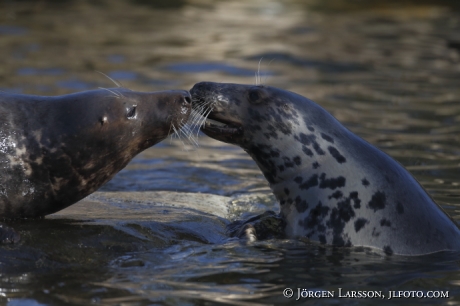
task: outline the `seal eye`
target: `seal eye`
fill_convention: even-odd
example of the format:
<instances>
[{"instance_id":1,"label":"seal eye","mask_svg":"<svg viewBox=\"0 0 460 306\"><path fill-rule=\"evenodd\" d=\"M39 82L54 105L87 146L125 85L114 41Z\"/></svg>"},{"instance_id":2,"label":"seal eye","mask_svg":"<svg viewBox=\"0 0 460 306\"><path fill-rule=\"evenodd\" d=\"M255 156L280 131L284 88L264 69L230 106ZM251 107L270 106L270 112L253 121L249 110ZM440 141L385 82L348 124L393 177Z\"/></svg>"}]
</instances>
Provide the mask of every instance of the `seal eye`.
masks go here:
<instances>
[{"instance_id":1,"label":"seal eye","mask_svg":"<svg viewBox=\"0 0 460 306\"><path fill-rule=\"evenodd\" d=\"M128 119L135 119L136 117L136 110L137 106L135 105L129 108L127 108L127 113L126 115Z\"/></svg>"},{"instance_id":2,"label":"seal eye","mask_svg":"<svg viewBox=\"0 0 460 306\"><path fill-rule=\"evenodd\" d=\"M249 93L249 99L251 103L259 103L261 99L261 96L259 90L255 89L251 89Z\"/></svg>"}]
</instances>

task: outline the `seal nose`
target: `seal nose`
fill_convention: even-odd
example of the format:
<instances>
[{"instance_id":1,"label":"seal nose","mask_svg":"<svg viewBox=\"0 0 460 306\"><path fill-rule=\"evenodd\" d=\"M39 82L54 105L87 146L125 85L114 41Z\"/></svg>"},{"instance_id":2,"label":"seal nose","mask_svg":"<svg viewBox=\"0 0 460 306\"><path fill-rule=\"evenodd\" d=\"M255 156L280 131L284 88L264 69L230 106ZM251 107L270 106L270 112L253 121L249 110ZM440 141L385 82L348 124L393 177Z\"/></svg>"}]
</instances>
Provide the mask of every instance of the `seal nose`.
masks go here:
<instances>
[{"instance_id":1,"label":"seal nose","mask_svg":"<svg viewBox=\"0 0 460 306\"><path fill-rule=\"evenodd\" d=\"M206 96L206 94L212 83L210 82L198 82L200 83L196 83L190 90L190 94L192 95L194 104L198 104L204 101L204 96Z\"/></svg>"},{"instance_id":2,"label":"seal nose","mask_svg":"<svg viewBox=\"0 0 460 306\"><path fill-rule=\"evenodd\" d=\"M191 96L189 92L188 91L184 91L183 96L183 104L191 104Z\"/></svg>"},{"instance_id":3,"label":"seal nose","mask_svg":"<svg viewBox=\"0 0 460 306\"><path fill-rule=\"evenodd\" d=\"M200 83L196 83L190 91L193 97L194 96L198 94L203 91L206 91L207 87L212 83L208 82L198 82Z\"/></svg>"}]
</instances>

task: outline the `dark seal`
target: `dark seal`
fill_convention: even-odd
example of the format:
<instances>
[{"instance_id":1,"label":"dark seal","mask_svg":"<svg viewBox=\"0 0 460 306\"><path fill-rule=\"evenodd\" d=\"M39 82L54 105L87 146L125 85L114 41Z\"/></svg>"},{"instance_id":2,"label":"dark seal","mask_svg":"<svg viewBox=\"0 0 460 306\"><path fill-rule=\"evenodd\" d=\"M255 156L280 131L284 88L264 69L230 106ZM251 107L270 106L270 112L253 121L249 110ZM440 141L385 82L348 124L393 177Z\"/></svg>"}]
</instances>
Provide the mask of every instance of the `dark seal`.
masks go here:
<instances>
[{"instance_id":1,"label":"dark seal","mask_svg":"<svg viewBox=\"0 0 460 306\"><path fill-rule=\"evenodd\" d=\"M0 218L23 218L38 217L53 213L69 206L95 191L126 166L135 155L166 138L173 130L178 129L187 121L191 111L191 101L189 93L185 91L139 92L118 88L96 90L60 96L50 97L0 93Z\"/></svg>"},{"instance_id":2,"label":"dark seal","mask_svg":"<svg viewBox=\"0 0 460 306\"><path fill-rule=\"evenodd\" d=\"M193 103L199 111L206 105L205 111L212 110L205 124L201 128L204 133L213 138L242 147L255 161L268 181L280 205L280 215L285 224L284 232L289 237L301 237L324 244L339 246L364 246L382 250L387 254L419 255L448 250L460 250L460 231L457 225L430 197L418 182L397 162L377 148L349 131L324 109L310 100L295 93L267 86L257 86L203 82L195 85L191 91Z\"/></svg>"}]
</instances>

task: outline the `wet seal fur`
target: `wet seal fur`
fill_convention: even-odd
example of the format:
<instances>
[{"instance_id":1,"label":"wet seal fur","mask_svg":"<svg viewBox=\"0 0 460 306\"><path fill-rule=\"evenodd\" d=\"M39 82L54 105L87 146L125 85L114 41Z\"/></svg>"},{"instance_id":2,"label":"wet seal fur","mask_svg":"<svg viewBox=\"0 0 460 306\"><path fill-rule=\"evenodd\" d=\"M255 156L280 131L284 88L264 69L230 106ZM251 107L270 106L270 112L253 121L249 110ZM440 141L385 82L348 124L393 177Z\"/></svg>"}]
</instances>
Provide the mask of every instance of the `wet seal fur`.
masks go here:
<instances>
[{"instance_id":1,"label":"wet seal fur","mask_svg":"<svg viewBox=\"0 0 460 306\"><path fill-rule=\"evenodd\" d=\"M95 191L126 166L135 155L166 138L174 129L178 129L187 121L191 111L191 95L186 91L136 92L121 88L102 89L51 97L0 93L0 219L39 217L56 212L73 204ZM12 234L8 234L7 241L11 239Z\"/></svg>"},{"instance_id":2,"label":"wet seal fur","mask_svg":"<svg viewBox=\"0 0 460 306\"><path fill-rule=\"evenodd\" d=\"M324 244L338 246L361 246L379 249L388 254L419 255L451 250L460 251L460 231L458 226L431 198L422 187L401 165L386 154L348 130L326 111L312 101L295 93L267 86L258 86L201 82L192 87L193 108L200 111L211 110L208 119L201 129L207 135L218 140L240 146L254 159L268 181L273 192L280 204L280 215L285 224L284 232L289 237L301 237Z\"/></svg>"}]
</instances>

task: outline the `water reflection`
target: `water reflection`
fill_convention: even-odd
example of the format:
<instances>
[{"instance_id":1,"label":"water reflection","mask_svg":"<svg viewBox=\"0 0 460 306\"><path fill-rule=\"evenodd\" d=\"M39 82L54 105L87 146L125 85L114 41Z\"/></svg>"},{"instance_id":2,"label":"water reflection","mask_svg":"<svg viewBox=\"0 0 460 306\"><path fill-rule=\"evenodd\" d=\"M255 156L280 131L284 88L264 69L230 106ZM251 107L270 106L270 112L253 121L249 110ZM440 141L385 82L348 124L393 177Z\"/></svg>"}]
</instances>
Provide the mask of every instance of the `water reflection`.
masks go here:
<instances>
[{"instance_id":1,"label":"water reflection","mask_svg":"<svg viewBox=\"0 0 460 306\"><path fill-rule=\"evenodd\" d=\"M0 3L0 90L5 91L50 95L114 86L100 71L118 80L131 89L145 91L187 88L202 80L253 84L259 68L264 83L300 93L318 102L354 132L380 147L406 166L436 199L456 220L460 220L459 163L459 120L460 116L458 79L460 72L458 1L382 1L354 2L338 0L316 1L242 1L177 0L171 1L13 1ZM394 290L449 290L451 299L436 302L455 304L460 300L457 254L441 254L417 258L389 257L367 250L325 248L299 241L267 241L249 245L226 239L224 215L230 219L247 216L269 209L276 210L276 204L264 178L251 159L241 149L200 136L200 147L188 152L179 139L168 140L142 153L88 202L73 207L67 213L40 220L16 221L9 225L18 229L23 237L21 245L3 246L0 252L0 301L9 305L112 304L129 303L143 305L158 303L172 305L212 303L245 304L288 304L293 301L281 297L285 287L329 290L347 289ZM322 304L353 303L357 300L323 299ZM183 198L168 198L163 192L183 192ZM202 206L219 212L219 218L202 211ZM180 205L192 204L201 209L183 211ZM360 304L383 303L387 301L361 300ZM413 303L413 300L399 299L392 303Z\"/></svg>"},{"instance_id":2,"label":"water reflection","mask_svg":"<svg viewBox=\"0 0 460 306\"><path fill-rule=\"evenodd\" d=\"M219 63L199 62L197 63L181 63L173 64L169 65L165 68L171 71L179 73L192 73L215 72L219 72L224 73L229 75L240 76L248 76L252 77L254 74L253 70L246 69L240 68L225 64Z\"/></svg>"}]
</instances>

